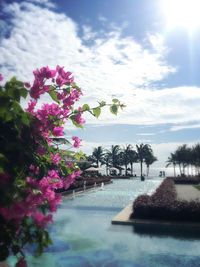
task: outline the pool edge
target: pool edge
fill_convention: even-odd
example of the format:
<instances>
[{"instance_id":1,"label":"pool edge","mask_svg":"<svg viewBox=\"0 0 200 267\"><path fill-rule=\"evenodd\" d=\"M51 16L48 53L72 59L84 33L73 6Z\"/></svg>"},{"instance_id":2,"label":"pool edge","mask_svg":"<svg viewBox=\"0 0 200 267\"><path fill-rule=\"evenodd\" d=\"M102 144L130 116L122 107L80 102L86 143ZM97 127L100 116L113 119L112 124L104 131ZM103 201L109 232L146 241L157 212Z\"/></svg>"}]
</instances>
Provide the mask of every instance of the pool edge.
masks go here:
<instances>
[{"instance_id":1,"label":"pool edge","mask_svg":"<svg viewBox=\"0 0 200 267\"><path fill-rule=\"evenodd\" d=\"M200 223L190 222L169 221L154 220L144 219L130 219L130 216L132 212L132 204L129 204L123 209L112 219L111 224L126 225L149 225L154 225L173 226L182 226L195 227L200 228Z\"/></svg>"}]
</instances>

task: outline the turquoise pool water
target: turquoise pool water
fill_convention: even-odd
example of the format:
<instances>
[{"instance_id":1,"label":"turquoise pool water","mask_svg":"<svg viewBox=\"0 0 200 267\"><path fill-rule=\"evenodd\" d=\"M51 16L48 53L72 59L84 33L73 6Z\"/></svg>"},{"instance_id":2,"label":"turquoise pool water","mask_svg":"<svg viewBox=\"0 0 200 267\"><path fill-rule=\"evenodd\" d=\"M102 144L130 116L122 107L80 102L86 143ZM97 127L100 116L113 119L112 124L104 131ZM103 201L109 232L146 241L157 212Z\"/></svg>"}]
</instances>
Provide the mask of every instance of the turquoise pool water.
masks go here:
<instances>
[{"instance_id":1,"label":"turquoise pool water","mask_svg":"<svg viewBox=\"0 0 200 267\"><path fill-rule=\"evenodd\" d=\"M54 242L54 246L50 247L40 258L34 258L31 254L31 250L27 253L27 257L29 266L60 267L88 267L92 266L117 267L142 267L189 266L193 267L200 266L200 240L197 232L186 235L185 229L175 229L169 232L165 229L155 228L149 233L144 229L136 229L130 226L111 225L111 220L122 208L131 203L136 197L142 193L152 194L157 187L161 182L161 178L154 178L141 183L140 179L128 180L115 180L113 184L109 185L75 196L75 198L65 198L59 208L54 218L54 224L49 228L51 232L51 236ZM13 266L15 260L11 257L8 262Z\"/></svg>"}]
</instances>

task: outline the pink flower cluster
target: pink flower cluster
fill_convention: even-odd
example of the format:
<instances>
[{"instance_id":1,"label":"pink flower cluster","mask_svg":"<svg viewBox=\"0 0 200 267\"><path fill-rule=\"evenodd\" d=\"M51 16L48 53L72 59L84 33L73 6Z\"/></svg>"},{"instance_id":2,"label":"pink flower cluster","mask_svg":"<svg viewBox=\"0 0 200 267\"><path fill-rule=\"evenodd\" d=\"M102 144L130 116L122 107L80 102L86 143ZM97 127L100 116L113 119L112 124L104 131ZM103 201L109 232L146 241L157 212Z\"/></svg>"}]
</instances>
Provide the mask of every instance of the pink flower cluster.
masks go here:
<instances>
[{"instance_id":1,"label":"pink flower cluster","mask_svg":"<svg viewBox=\"0 0 200 267\"><path fill-rule=\"evenodd\" d=\"M53 155L55 154L50 154L50 158L51 158L53 163L55 163L58 167L59 162L61 159L60 155L58 152L57 154Z\"/></svg>"},{"instance_id":2,"label":"pink flower cluster","mask_svg":"<svg viewBox=\"0 0 200 267\"><path fill-rule=\"evenodd\" d=\"M63 136L64 127L62 125L67 121L71 111L71 106L75 104L79 99L82 94L81 89L76 86L73 86L74 82L74 78L71 72L65 72L63 67L57 66L56 70L52 70L48 67L44 67L39 70L35 70L34 72L35 79L32 86L28 83L23 84L28 88L30 87L30 95L34 100L31 99L26 110L28 112L38 119L35 122L35 131L33 135L38 145L37 151L40 156L45 155L47 152L37 137L45 138L49 146L51 143L51 136L58 137ZM76 176L80 176L81 172L73 170L73 166L69 163L68 167L70 174L66 177L60 177L57 170L53 170L49 171L48 176L43 178L38 182L33 178L27 177L28 184L32 187L27 198L26 203L28 202L29 207L33 207L33 202L40 206L44 201L48 201L50 212L56 212L56 207L61 200L61 195L54 193L55 189L62 188L67 189L74 180ZM57 98L57 103L47 104L43 104L40 109L35 110L37 104L37 100L43 93L50 93L53 91ZM47 221L51 221L53 219L49 216L47 217L43 216L37 209L34 212L29 210L28 214L34 218L35 223L44 227ZM82 117L82 110L79 106L75 119L76 123L81 125L85 123L85 121ZM59 153L53 154L51 153L49 156L54 164L58 167L61 160ZM74 144L75 149L79 147L82 140L77 137L73 136ZM32 165L29 168L33 171L33 175L37 175L39 173L39 169ZM36 188L42 193L36 195L32 192ZM49 81L47 86L45 83ZM67 89L63 88L65 85Z\"/></svg>"},{"instance_id":3,"label":"pink flower cluster","mask_svg":"<svg viewBox=\"0 0 200 267\"><path fill-rule=\"evenodd\" d=\"M83 140L78 138L79 137L73 136L72 138L74 141L74 146L75 148L79 148L80 146L80 142Z\"/></svg>"},{"instance_id":4,"label":"pink flower cluster","mask_svg":"<svg viewBox=\"0 0 200 267\"><path fill-rule=\"evenodd\" d=\"M82 108L80 107L77 109L80 111L76 116L75 121L76 119L77 124L84 124L85 122L85 120L81 117L83 112L81 112Z\"/></svg>"},{"instance_id":5,"label":"pink flower cluster","mask_svg":"<svg viewBox=\"0 0 200 267\"><path fill-rule=\"evenodd\" d=\"M35 178L27 177L26 180L29 186L27 191L28 195L25 201L16 201L12 203L9 207L0 207L0 213L8 222L12 220L12 222L17 228L20 222L24 216L32 217L34 223L41 226L42 228L46 228L47 223L52 222L52 214L45 215L38 211L38 207L43 205L44 203L48 202L50 212L56 212L56 206L60 203L61 199L61 194L55 193L55 189L63 188L67 189L74 180L76 176L80 176L81 171L77 171L71 174L67 177L60 177L57 170L52 170L48 172L48 176L42 178L39 182ZM34 172L38 171L33 165L31 165L30 168ZM35 188L37 191L35 192Z\"/></svg>"},{"instance_id":6,"label":"pink flower cluster","mask_svg":"<svg viewBox=\"0 0 200 267\"><path fill-rule=\"evenodd\" d=\"M33 72L35 78L32 87L29 82L24 83L25 88L30 88L30 95L31 99L26 110L29 113L33 116L32 122L34 127L31 136L35 143L36 147L36 152L51 165L55 164L55 170L50 170L45 176L41 177L42 173L40 168L31 164L29 168L29 172L26 178L26 198L15 199L9 206L0 207L0 213L8 223L12 223L16 228L19 233L21 230L20 224L24 217L29 217L36 224L46 229L47 224L53 221L51 213L56 212L56 208L61 200L61 194L55 193L56 189L64 188L67 189L74 180L76 176L80 176L81 172L75 169L74 164L68 163L65 165L68 173L67 177L62 177L61 158L59 153L54 154L47 151L53 151L49 148L52 143L52 137L58 137L63 136L64 124L73 114L74 107L72 107L82 94L81 89L74 84L74 78L71 72L65 72L63 67L57 66L55 71L48 67L44 67ZM36 110L37 102L41 95L48 93L56 103L48 104L44 104ZM77 124L82 125L86 121L82 118L83 110L79 107L76 111L73 119ZM9 173L0 174L0 185L6 185L11 181ZM74 147L78 148L82 140L73 135ZM16 266L27 266L23 257L18 262ZM0 82L3 78L0 73ZM45 213L41 212L45 208Z\"/></svg>"},{"instance_id":7,"label":"pink flower cluster","mask_svg":"<svg viewBox=\"0 0 200 267\"><path fill-rule=\"evenodd\" d=\"M62 126L68 118L71 111L71 106L75 104L79 99L82 94L81 89L78 90L76 86L73 87L74 78L72 77L70 78L72 72L65 72L63 67L57 66L56 70L51 70L47 67L42 68L33 72L35 77L34 83L30 90L30 96L36 100L31 100L28 104L28 108L25 110L35 116L38 120L36 127L39 135L46 138L49 144L51 143L50 135L57 137L65 135L63 132L64 128ZM50 88L55 88L50 90L56 94L59 104L55 103L51 104L43 104L41 108L35 111L37 100L40 96L42 94L49 92ZM84 124L85 120L82 118L82 114L81 107L77 110L79 111L75 118L76 123L80 125ZM45 82L49 79L51 79L51 81L56 82L53 86L50 84L45 86ZM60 91L62 86L68 85L68 91L63 89L61 93ZM41 156L45 153L40 146L40 148L38 152ZM74 147L79 147L78 142L76 142ZM25 83L25 87L29 87L29 83Z\"/></svg>"}]
</instances>

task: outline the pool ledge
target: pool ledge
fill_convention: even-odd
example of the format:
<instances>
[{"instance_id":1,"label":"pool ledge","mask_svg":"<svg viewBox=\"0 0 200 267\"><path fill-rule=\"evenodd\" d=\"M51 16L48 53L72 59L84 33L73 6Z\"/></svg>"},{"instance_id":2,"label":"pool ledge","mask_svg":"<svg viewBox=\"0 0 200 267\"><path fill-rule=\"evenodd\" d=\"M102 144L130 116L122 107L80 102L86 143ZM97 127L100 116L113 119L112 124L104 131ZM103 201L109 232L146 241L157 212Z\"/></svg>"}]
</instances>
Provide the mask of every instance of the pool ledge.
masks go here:
<instances>
[{"instance_id":1,"label":"pool ledge","mask_svg":"<svg viewBox=\"0 0 200 267\"><path fill-rule=\"evenodd\" d=\"M200 223L188 222L167 221L156 220L140 219L130 219L130 216L132 212L132 204L130 204L127 206L119 213L113 218L111 222L112 224L127 225L139 225L137 224L144 225L155 225L178 226L182 226L195 227L200 228Z\"/></svg>"}]
</instances>

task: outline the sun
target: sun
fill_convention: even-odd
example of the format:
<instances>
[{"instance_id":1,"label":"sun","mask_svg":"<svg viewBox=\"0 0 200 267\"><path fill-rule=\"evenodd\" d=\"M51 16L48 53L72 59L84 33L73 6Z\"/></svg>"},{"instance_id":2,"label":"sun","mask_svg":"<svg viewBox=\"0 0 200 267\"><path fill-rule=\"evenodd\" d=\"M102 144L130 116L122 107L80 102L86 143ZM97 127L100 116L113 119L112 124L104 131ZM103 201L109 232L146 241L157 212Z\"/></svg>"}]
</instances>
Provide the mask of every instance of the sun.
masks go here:
<instances>
[{"instance_id":1,"label":"sun","mask_svg":"<svg viewBox=\"0 0 200 267\"><path fill-rule=\"evenodd\" d=\"M181 27L185 28L190 31L193 31L200 27L200 0L163 0L162 6L166 19L168 28L174 28Z\"/></svg>"}]
</instances>

